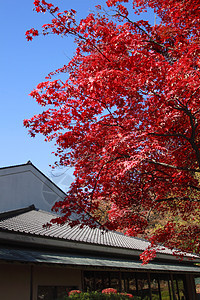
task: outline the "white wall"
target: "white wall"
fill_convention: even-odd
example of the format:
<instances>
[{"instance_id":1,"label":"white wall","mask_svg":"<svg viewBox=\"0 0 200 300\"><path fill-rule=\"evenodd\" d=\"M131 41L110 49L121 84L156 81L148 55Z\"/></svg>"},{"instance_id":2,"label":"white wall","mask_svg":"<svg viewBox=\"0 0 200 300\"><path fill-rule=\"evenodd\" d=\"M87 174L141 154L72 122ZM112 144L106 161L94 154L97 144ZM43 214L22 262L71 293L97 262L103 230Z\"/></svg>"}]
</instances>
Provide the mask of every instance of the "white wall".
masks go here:
<instances>
[{"instance_id":1,"label":"white wall","mask_svg":"<svg viewBox=\"0 0 200 300\"><path fill-rule=\"evenodd\" d=\"M0 169L0 212L3 212L23 208L34 204L36 208L38 208L46 211L50 211L54 203L59 200L64 199L65 193L63 192L37 169L31 164L26 164L28 165L23 165L5 168Z\"/></svg>"}]
</instances>

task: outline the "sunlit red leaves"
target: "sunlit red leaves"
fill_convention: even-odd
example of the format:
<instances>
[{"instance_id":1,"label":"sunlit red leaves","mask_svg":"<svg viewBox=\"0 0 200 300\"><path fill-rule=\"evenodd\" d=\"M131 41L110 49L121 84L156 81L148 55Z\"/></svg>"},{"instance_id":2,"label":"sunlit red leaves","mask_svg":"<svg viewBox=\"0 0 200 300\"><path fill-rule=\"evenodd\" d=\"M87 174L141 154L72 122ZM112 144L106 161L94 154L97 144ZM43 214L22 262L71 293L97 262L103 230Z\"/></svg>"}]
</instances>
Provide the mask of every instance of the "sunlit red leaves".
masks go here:
<instances>
[{"instance_id":1,"label":"sunlit red leaves","mask_svg":"<svg viewBox=\"0 0 200 300\"><path fill-rule=\"evenodd\" d=\"M156 251L155 249L151 249L147 248L140 256L140 260L141 259L143 263L141 264L145 265L143 264L148 264L149 262L150 261L156 257Z\"/></svg>"},{"instance_id":2,"label":"sunlit red leaves","mask_svg":"<svg viewBox=\"0 0 200 300\"><path fill-rule=\"evenodd\" d=\"M35 0L34 3L36 12L40 13L39 12L45 13L47 10L51 13L54 13L58 11L59 10L58 7L54 7L52 3L49 3L44 0Z\"/></svg>"},{"instance_id":3,"label":"sunlit red leaves","mask_svg":"<svg viewBox=\"0 0 200 300\"><path fill-rule=\"evenodd\" d=\"M55 204L54 209L64 215L55 221L62 223L67 221L72 211L82 215L79 220L71 221L71 226L81 221L91 226L95 226L96 211L101 208L100 201L108 201L110 209L104 225L108 228L122 231L132 235L151 233L150 239L153 247L162 244L171 248L184 248L181 242L181 233L187 240L187 248L190 252L199 250L195 236L199 229L196 221L191 218L198 219L200 186L197 174L200 168L200 134L199 130L200 114L199 44L197 43L199 26L197 22L198 14L197 2L193 1L186 12L180 1L132 1L135 7L141 4L140 10L148 5L156 10L162 20L160 25L152 26L146 21L132 21L127 18L128 12L121 3L129 1L107 1L108 6L116 5L117 13L111 18L102 14L90 14L78 23L75 19L76 12L72 10L61 13L51 5L43 1L34 1L39 11L47 10L54 15L52 22L43 26L43 35L53 33L63 36L74 35L77 46L76 53L68 64L48 75L45 82L40 83L30 95L46 110L29 120L24 120L24 125L29 128L31 136L42 133L48 141L55 140L58 146L56 155L58 160L57 164L74 167L75 179L64 201ZM164 219L166 215L169 219L153 232L148 230L149 222L155 211ZM155 257L155 251L150 248L141 256L144 262ZM27 32L27 39L30 40L39 33L32 29ZM66 80L53 80L53 76L68 73ZM81 213L83 209L95 216L92 220ZM183 17L188 15L189 10L194 19ZM193 238L190 243L188 231Z\"/></svg>"},{"instance_id":4,"label":"sunlit red leaves","mask_svg":"<svg viewBox=\"0 0 200 300\"><path fill-rule=\"evenodd\" d=\"M38 36L39 35L38 30L36 30L33 28L27 31L26 32L26 37L27 41L31 41L32 40L34 36Z\"/></svg>"}]
</instances>

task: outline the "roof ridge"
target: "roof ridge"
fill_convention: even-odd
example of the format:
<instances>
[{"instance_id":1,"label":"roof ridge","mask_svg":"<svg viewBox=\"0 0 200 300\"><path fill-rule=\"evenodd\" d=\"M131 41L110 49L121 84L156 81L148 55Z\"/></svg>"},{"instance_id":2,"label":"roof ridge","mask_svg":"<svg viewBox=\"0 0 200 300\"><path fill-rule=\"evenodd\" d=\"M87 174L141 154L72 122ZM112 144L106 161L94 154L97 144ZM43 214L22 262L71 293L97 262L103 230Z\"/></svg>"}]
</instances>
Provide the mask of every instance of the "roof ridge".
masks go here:
<instances>
[{"instance_id":1,"label":"roof ridge","mask_svg":"<svg viewBox=\"0 0 200 300\"><path fill-rule=\"evenodd\" d=\"M115 233L119 235L121 235L129 238L133 238L139 241L148 242L149 242L147 239L135 236L131 236L121 232L116 231L112 231Z\"/></svg>"},{"instance_id":2,"label":"roof ridge","mask_svg":"<svg viewBox=\"0 0 200 300\"><path fill-rule=\"evenodd\" d=\"M17 164L6 166L0 167L0 170L13 168L18 167L26 166L27 165L31 165L35 167L31 161L26 162L28 163Z\"/></svg>"},{"instance_id":3,"label":"roof ridge","mask_svg":"<svg viewBox=\"0 0 200 300\"><path fill-rule=\"evenodd\" d=\"M43 210L44 209L37 209L37 211L44 213L48 215L51 215L53 217L59 217L59 216L56 212Z\"/></svg>"},{"instance_id":4,"label":"roof ridge","mask_svg":"<svg viewBox=\"0 0 200 300\"><path fill-rule=\"evenodd\" d=\"M29 206L24 208L14 210L10 211L5 211L7 212L0 213L0 220L6 219L7 218L16 216L32 210L36 210L35 205L33 204Z\"/></svg>"},{"instance_id":5,"label":"roof ridge","mask_svg":"<svg viewBox=\"0 0 200 300\"><path fill-rule=\"evenodd\" d=\"M27 163L22 164L12 165L4 167L0 167L0 170L7 169L17 168L19 167L32 166L34 168L43 176L50 182L65 195L66 195L66 192L64 191L52 180L44 173L39 169L29 160Z\"/></svg>"}]
</instances>

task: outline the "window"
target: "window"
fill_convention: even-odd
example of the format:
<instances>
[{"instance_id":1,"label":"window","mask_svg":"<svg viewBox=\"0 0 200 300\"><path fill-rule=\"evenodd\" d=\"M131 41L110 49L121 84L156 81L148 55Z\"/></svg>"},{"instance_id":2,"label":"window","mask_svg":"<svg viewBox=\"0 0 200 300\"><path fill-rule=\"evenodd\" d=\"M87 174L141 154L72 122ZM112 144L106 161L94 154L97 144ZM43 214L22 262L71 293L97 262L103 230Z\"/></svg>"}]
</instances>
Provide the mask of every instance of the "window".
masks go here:
<instances>
[{"instance_id":1,"label":"window","mask_svg":"<svg viewBox=\"0 0 200 300\"><path fill-rule=\"evenodd\" d=\"M173 275L160 273L130 272L124 272L94 271L84 271L84 290L87 291L100 291L105 288L109 287L114 288L119 291L130 293L134 296L138 296L142 299L163 300L182 300L186 299L186 292L185 285L184 276L180 275ZM200 278L196 278L196 286L200 294Z\"/></svg>"},{"instance_id":2,"label":"window","mask_svg":"<svg viewBox=\"0 0 200 300\"><path fill-rule=\"evenodd\" d=\"M147 273L138 273L136 274L137 282L138 292L138 296L142 298L140 299L150 299L150 289L148 280Z\"/></svg>"},{"instance_id":3,"label":"window","mask_svg":"<svg viewBox=\"0 0 200 300\"><path fill-rule=\"evenodd\" d=\"M109 287L113 288L119 291L120 289L121 291L121 288L119 276L119 272L110 272L110 285Z\"/></svg>"},{"instance_id":4,"label":"window","mask_svg":"<svg viewBox=\"0 0 200 300\"><path fill-rule=\"evenodd\" d=\"M175 299L180 300L185 300L186 298L186 294L184 280L183 276L177 275L173 275L173 286Z\"/></svg>"},{"instance_id":5,"label":"window","mask_svg":"<svg viewBox=\"0 0 200 300\"><path fill-rule=\"evenodd\" d=\"M152 299L155 300L172 300L173 298L172 290L172 286L169 274L157 274L151 273L150 276L150 280Z\"/></svg>"},{"instance_id":6,"label":"window","mask_svg":"<svg viewBox=\"0 0 200 300\"><path fill-rule=\"evenodd\" d=\"M94 273L93 271L85 271L84 274L84 290L87 291L94 291L95 289Z\"/></svg>"},{"instance_id":7,"label":"window","mask_svg":"<svg viewBox=\"0 0 200 300\"><path fill-rule=\"evenodd\" d=\"M95 272L95 290L98 291L102 291L100 290L104 289L104 285L103 284L104 280L103 279L103 274L101 274L106 272ZM106 280L105 281L106 283Z\"/></svg>"},{"instance_id":8,"label":"window","mask_svg":"<svg viewBox=\"0 0 200 300\"><path fill-rule=\"evenodd\" d=\"M133 295L137 295L137 284L136 280L135 273L129 272L122 272L121 277L122 281L121 279L121 288L123 292L127 292L133 294Z\"/></svg>"},{"instance_id":9,"label":"window","mask_svg":"<svg viewBox=\"0 0 200 300\"><path fill-rule=\"evenodd\" d=\"M200 296L200 277L196 277L195 280L196 293L198 296L199 298Z\"/></svg>"},{"instance_id":10,"label":"window","mask_svg":"<svg viewBox=\"0 0 200 300\"><path fill-rule=\"evenodd\" d=\"M62 297L66 296L70 290L77 289L77 286L70 286L72 287L66 286L38 286L38 291L37 300L51 300L62 299Z\"/></svg>"},{"instance_id":11,"label":"window","mask_svg":"<svg viewBox=\"0 0 200 300\"><path fill-rule=\"evenodd\" d=\"M171 277L167 274L160 274L159 277L160 291L161 295L161 299L164 300L172 300L173 298L172 288L172 284L170 278Z\"/></svg>"},{"instance_id":12,"label":"window","mask_svg":"<svg viewBox=\"0 0 200 300\"><path fill-rule=\"evenodd\" d=\"M156 299L160 300L161 296L160 291L160 281L159 283L158 275L156 274L151 274L150 279L151 277L150 283L151 289L152 299L154 300L158 300Z\"/></svg>"},{"instance_id":13,"label":"window","mask_svg":"<svg viewBox=\"0 0 200 300\"><path fill-rule=\"evenodd\" d=\"M49 286L39 286L38 289L38 300L51 300L55 299L56 295L55 297L55 287Z\"/></svg>"},{"instance_id":14,"label":"window","mask_svg":"<svg viewBox=\"0 0 200 300\"><path fill-rule=\"evenodd\" d=\"M93 290L100 291L105 288L109 288L109 287L117 289L119 292L120 288L120 283L119 276L119 272L111 272L95 271L97 272L91 271L85 271L84 274L84 290L87 291L91 291Z\"/></svg>"}]
</instances>

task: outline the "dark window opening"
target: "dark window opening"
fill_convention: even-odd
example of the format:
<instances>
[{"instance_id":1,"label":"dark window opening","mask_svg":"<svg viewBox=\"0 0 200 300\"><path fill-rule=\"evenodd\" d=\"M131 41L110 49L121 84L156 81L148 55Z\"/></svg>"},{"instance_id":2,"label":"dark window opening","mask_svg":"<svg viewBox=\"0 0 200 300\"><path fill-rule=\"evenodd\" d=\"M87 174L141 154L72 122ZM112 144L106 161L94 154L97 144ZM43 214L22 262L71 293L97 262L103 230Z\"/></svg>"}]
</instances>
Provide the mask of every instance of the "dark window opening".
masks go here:
<instances>
[{"instance_id":1,"label":"dark window opening","mask_svg":"<svg viewBox=\"0 0 200 300\"><path fill-rule=\"evenodd\" d=\"M128 272L122 272L121 275L121 288L122 292L132 293L130 294L134 295L137 295L137 289L138 291L137 284L135 274L136 273Z\"/></svg>"},{"instance_id":2,"label":"dark window opening","mask_svg":"<svg viewBox=\"0 0 200 300\"><path fill-rule=\"evenodd\" d=\"M150 289L149 282L148 278L147 273L136 273L137 284L138 288L138 296L142 299L151 299L150 296Z\"/></svg>"},{"instance_id":3,"label":"dark window opening","mask_svg":"<svg viewBox=\"0 0 200 300\"><path fill-rule=\"evenodd\" d=\"M160 300L161 298L160 283L159 279L157 274L151 274L150 278L151 294L152 299L157 300L157 299Z\"/></svg>"},{"instance_id":4,"label":"dark window opening","mask_svg":"<svg viewBox=\"0 0 200 300\"><path fill-rule=\"evenodd\" d=\"M77 286L38 286L38 289L37 300L52 300L61 299L68 295L68 293L70 290L77 289Z\"/></svg>"},{"instance_id":5,"label":"dark window opening","mask_svg":"<svg viewBox=\"0 0 200 300\"><path fill-rule=\"evenodd\" d=\"M197 297L197 299L200 299L200 277L195 277L195 285Z\"/></svg>"},{"instance_id":6,"label":"dark window opening","mask_svg":"<svg viewBox=\"0 0 200 300\"><path fill-rule=\"evenodd\" d=\"M155 273L133 272L122 272L84 271L84 291L100 291L105 288L109 287L114 288L119 292L125 292L130 293L134 296L138 296L140 299L163 300L183 300L187 299L186 293L185 282L185 277L180 275L175 275ZM197 287L200 292L200 279L198 279Z\"/></svg>"},{"instance_id":7,"label":"dark window opening","mask_svg":"<svg viewBox=\"0 0 200 300\"><path fill-rule=\"evenodd\" d=\"M186 296L185 281L183 276L177 275L173 275L173 283L174 295L174 299L179 300L183 300L187 299Z\"/></svg>"}]
</instances>

